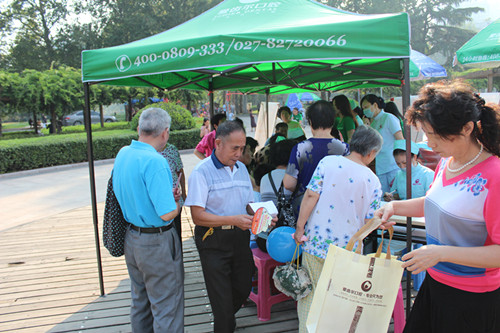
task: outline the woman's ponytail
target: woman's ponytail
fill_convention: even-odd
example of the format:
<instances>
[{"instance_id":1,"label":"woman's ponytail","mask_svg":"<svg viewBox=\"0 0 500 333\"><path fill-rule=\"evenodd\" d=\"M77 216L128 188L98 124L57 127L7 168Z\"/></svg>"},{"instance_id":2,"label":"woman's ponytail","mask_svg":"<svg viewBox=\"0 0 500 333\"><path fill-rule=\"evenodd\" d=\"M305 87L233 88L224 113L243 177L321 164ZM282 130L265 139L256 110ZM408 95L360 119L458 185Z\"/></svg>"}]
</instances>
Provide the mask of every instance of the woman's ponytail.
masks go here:
<instances>
[{"instance_id":1,"label":"woman's ponytail","mask_svg":"<svg viewBox=\"0 0 500 333\"><path fill-rule=\"evenodd\" d=\"M489 152L499 157L500 157L500 106L490 103L486 104L484 100L476 94L474 94L479 111L479 120L475 126L477 138Z\"/></svg>"},{"instance_id":2,"label":"woman's ponytail","mask_svg":"<svg viewBox=\"0 0 500 333\"><path fill-rule=\"evenodd\" d=\"M378 97L378 101L377 104L380 110L381 109L385 109L386 105L386 104L383 98L382 97Z\"/></svg>"}]
</instances>

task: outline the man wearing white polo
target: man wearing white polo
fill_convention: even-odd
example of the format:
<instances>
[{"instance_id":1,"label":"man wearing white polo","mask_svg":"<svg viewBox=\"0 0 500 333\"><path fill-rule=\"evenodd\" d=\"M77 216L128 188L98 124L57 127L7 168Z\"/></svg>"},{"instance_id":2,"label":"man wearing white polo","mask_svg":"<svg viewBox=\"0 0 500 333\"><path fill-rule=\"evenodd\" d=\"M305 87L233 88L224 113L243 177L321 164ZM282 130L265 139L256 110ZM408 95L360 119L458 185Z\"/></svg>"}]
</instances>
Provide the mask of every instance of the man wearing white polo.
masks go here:
<instances>
[{"instance_id":1,"label":"man wearing white polo","mask_svg":"<svg viewBox=\"0 0 500 333\"><path fill-rule=\"evenodd\" d=\"M196 225L195 230L195 240L199 253L208 294L214 316L214 329L215 333L224 332L233 332L236 326L235 314L241 307L249 295L252 285L252 277L255 268L252 253L249 247L250 230L253 218L245 212L247 204L253 201L252 185L245 165L237 160L242 153L246 143L246 137L245 130L235 121L226 121L217 128L214 153L200 162L191 173L188 184L189 191L185 205L190 206L193 220Z\"/></svg>"}]
</instances>

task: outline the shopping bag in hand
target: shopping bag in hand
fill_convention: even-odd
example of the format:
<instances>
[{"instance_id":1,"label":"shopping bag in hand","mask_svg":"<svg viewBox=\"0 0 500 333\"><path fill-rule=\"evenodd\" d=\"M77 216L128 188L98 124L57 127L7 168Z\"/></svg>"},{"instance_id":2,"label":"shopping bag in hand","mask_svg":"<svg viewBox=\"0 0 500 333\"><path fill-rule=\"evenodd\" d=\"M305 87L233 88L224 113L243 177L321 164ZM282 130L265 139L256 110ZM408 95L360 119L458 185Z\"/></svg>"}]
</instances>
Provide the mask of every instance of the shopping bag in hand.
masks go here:
<instances>
[{"instance_id":1,"label":"shopping bag in hand","mask_svg":"<svg viewBox=\"0 0 500 333\"><path fill-rule=\"evenodd\" d=\"M299 244L297 244L292 261L288 264L276 267L273 274L273 278L276 288L284 294L291 297L296 301L305 297L312 291L312 284L306 269L299 266Z\"/></svg>"},{"instance_id":2,"label":"shopping bag in hand","mask_svg":"<svg viewBox=\"0 0 500 333\"><path fill-rule=\"evenodd\" d=\"M381 219L372 219L351 238L345 250L331 244L314 295L306 324L309 333L316 332L383 333L387 332L401 280L403 269L400 262L391 258L389 249L385 257L380 257L381 248L375 256L366 256L361 254L361 248L362 240L372 231L378 228L381 223ZM355 242L359 242L356 252L352 252Z\"/></svg>"}]
</instances>

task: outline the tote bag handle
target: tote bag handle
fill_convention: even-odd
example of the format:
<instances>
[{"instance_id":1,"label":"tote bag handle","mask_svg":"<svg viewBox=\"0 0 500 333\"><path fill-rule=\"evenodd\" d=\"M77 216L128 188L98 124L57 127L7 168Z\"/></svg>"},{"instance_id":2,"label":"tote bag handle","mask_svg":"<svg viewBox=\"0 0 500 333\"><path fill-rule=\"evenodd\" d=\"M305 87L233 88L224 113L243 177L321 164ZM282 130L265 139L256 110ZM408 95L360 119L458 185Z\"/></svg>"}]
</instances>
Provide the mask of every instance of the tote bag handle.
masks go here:
<instances>
[{"instance_id":1,"label":"tote bag handle","mask_svg":"<svg viewBox=\"0 0 500 333\"><path fill-rule=\"evenodd\" d=\"M387 248L386 259L392 259L390 247L390 244L392 240L394 232L394 230L392 226L390 226L387 230L389 233L388 247ZM376 253L375 254L375 258L380 258L382 253L382 249L384 241L384 229L382 229L381 234L381 242L377 249Z\"/></svg>"},{"instance_id":2,"label":"tote bag handle","mask_svg":"<svg viewBox=\"0 0 500 333\"><path fill-rule=\"evenodd\" d=\"M361 243L365 237L367 237L371 232L375 230L382 224L382 220L378 218L372 218L352 236L347 245L345 249L348 251L352 251L352 250L357 242L359 242L358 246L356 249L356 253L361 254Z\"/></svg>"}]
</instances>

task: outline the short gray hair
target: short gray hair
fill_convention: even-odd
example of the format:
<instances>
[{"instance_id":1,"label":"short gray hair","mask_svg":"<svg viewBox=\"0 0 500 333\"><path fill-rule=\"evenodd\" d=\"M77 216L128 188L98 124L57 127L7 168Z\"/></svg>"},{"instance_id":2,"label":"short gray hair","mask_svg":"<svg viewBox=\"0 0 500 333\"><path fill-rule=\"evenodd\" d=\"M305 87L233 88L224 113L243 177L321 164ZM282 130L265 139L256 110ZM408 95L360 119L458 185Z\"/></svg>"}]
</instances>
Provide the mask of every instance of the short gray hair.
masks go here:
<instances>
[{"instance_id":1,"label":"short gray hair","mask_svg":"<svg viewBox=\"0 0 500 333\"><path fill-rule=\"evenodd\" d=\"M239 122L235 121L225 121L217 127L216 134L216 138L223 138L228 136L232 133L236 131L240 131L246 134L246 132Z\"/></svg>"},{"instance_id":2,"label":"short gray hair","mask_svg":"<svg viewBox=\"0 0 500 333\"><path fill-rule=\"evenodd\" d=\"M353 135L349 144L350 150L358 153L363 156L367 156L370 152L374 150L379 152L382 146L383 139L380 133L374 129L365 125L360 125L356 130Z\"/></svg>"},{"instance_id":3,"label":"short gray hair","mask_svg":"<svg viewBox=\"0 0 500 333\"><path fill-rule=\"evenodd\" d=\"M138 131L140 135L143 135L156 137L162 133L166 128L170 128L171 118L168 113L164 110L160 108L148 108L141 113L139 120Z\"/></svg>"}]
</instances>

